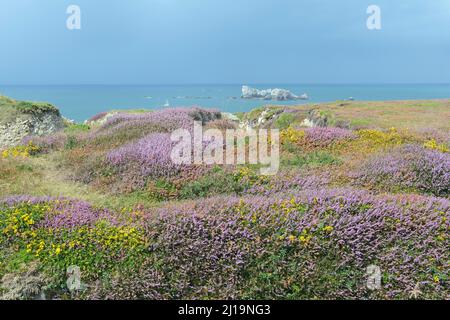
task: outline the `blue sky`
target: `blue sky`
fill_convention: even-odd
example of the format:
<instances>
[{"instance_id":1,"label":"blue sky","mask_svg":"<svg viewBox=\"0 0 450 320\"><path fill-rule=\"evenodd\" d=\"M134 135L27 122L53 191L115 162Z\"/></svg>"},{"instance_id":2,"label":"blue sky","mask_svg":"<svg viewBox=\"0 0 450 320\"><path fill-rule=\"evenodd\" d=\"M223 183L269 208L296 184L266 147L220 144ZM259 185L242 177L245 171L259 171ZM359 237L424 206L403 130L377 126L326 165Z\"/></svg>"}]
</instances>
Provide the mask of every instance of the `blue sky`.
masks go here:
<instances>
[{"instance_id":1,"label":"blue sky","mask_svg":"<svg viewBox=\"0 0 450 320\"><path fill-rule=\"evenodd\" d=\"M444 0L241 0L58 0L0 0L0 84L145 84L240 83L450 83L450 0ZM372 4L380 5L382 12L382 31L369 31L366 27L366 8ZM69 31L66 27L66 9L71 3L81 7L81 30Z\"/></svg>"}]
</instances>

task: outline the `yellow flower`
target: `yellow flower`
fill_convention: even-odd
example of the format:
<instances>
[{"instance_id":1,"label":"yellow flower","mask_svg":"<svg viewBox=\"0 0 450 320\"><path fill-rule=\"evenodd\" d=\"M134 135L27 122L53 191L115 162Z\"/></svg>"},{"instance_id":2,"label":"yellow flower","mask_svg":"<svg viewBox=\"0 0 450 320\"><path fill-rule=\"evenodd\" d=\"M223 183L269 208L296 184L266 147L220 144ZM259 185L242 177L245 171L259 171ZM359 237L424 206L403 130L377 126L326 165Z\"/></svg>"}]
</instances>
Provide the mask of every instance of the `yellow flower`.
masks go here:
<instances>
[{"instance_id":1,"label":"yellow flower","mask_svg":"<svg viewBox=\"0 0 450 320\"><path fill-rule=\"evenodd\" d=\"M294 242L296 239L297 238L293 235L290 235L288 238L290 242Z\"/></svg>"},{"instance_id":2,"label":"yellow flower","mask_svg":"<svg viewBox=\"0 0 450 320\"><path fill-rule=\"evenodd\" d=\"M293 128L290 125L290 127L286 129L281 131L280 136L282 144L286 142L294 143L298 143L304 136L305 134L303 130L297 130Z\"/></svg>"},{"instance_id":3,"label":"yellow flower","mask_svg":"<svg viewBox=\"0 0 450 320\"><path fill-rule=\"evenodd\" d=\"M433 279L435 283L439 283L440 280L438 276L436 274L433 278Z\"/></svg>"},{"instance_id":4,"label":"yellow flower","mask_svg":"<svg viewBox=\"0 0 450 320\"><path fill-rule=\"evenodd\" d=\"M425 148L437 150L444 153L449 152L449 150L446 146L445 144L438 144L435 139L432 139L423 144Z\"/></svg>"},{"instance_id":5,"label":"yellow flower","mask_svg":"<svg viewBox=\"0 0 450 320\"><path fill-rule=\"evenodd\" d=\"M299 238L300 242L304 245L307 245L310 241L312 237L311 235L305 236L306 235L301 235Z\"/></svg>"},{"instance_id":6,"label":"yellow flower","mask_svg":"<svg viewBox=\"0 0 450 320\"><path fill-rule=\"evenodd\" d=\"M333 231L335 229L331 226L325 226L323 229L324 231L329 233Z\"/></svg>"},{"instance_id":7,"label":"yellow flower","mask_svg":"<svg viewBox=\"0 0 450 320\"><path fill-rule=\"evenodd\" d=\"M28 145L24 146L18 146L2 151L2 156L3 158L7 158L10 156L15 157L13 158L19 157L23 157L25 158L40 151L40 148L36 146L30 141Z\"/></svg>"}]
</instances>

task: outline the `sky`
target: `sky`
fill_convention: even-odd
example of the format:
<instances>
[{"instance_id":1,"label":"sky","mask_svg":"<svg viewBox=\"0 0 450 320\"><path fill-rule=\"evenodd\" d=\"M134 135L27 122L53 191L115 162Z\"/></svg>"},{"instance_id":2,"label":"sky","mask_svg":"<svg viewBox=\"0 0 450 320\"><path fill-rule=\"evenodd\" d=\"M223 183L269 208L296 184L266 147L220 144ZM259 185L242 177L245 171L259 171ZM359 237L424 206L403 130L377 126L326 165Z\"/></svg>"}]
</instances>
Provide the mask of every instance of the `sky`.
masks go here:
<instances>
[{"instance_id":1,"label":"sky","mask_svg":"<svg viewBox=\"0 0 450 320\"><path fill-rule=\"evenodd\" d=\"M336 83L450 83L450 0L195 0L4 0L0 0L0 85L93 84L191 84ZM381 10L381 30L369 30L365 24L369 16L366 11L369 5L378 5ZM69 30L65 24L70 15L66 13L68 5L78 5L81 10L81 30Z\"/></svg>"}]
</instances>

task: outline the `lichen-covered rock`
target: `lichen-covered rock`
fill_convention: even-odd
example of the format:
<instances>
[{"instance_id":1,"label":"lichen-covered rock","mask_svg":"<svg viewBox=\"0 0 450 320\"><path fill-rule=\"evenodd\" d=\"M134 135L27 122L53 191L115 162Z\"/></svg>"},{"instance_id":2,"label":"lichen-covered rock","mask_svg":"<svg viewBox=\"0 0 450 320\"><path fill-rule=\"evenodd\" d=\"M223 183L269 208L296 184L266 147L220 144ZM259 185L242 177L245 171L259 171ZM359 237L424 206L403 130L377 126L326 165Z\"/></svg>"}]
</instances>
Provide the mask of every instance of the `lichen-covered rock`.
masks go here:
<instances>
[{"instance_id":1,"label":"lichen-covered rock","mask_svg":"<svg viewBox=\"0 0 450 320\"><path fill-rule=\"evenodd\" d=\"M309 127L327 127L329 119L328 118L325 114L322 114L319 110L315 109L308 111L308 115L307 118L303 121L302 126Z\"/></svg>"}]
</instances>

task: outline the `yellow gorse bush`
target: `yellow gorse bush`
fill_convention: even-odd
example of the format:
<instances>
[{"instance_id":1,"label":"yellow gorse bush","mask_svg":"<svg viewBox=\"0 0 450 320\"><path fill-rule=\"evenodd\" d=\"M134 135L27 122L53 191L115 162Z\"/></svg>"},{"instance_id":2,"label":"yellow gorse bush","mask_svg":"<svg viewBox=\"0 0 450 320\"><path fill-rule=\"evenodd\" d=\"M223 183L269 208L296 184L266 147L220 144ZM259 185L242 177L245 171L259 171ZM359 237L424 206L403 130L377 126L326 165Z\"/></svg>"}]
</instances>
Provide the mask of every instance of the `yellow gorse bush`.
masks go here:
<instances>
[{"instance_id":1,"label":"yellow gorse bush","mask_svg":"<svg viewBox=\"0 0 450 320\"><path fill-rule=\"evenodd\" d=\"M258 175L255 171L250 168L246 166L243 166L235 171L234 174L234 178L238 181L242 182L249 181L253 183L267 181L267 177L266 176Z\"/></svg>"},{"instance_id":2,"label":"yellow gorse bush","mask_svg":"<svg viewBox=\"0 0 450 320\"><path fill-rule=\"evenodd\" d=\"M444 153L449 152L449 151L448 147L444 144L438 144L435 139L432 139L424 143L424 147L430 149L437 150Z\"/></svg>"},{"instance_id":3,"label":"yellow gorse bush","mask_svg":"<svg viewBox=\"0 0 450 320\"><path fill-rule=\"evenodd\" d=\"M299 143L305 135L305 134L304 130L299 130L295 129L290 126L290 127L281 131L280 134L281 143L283 144L288 143Z\"/></svg>"},{"instance_id":4,"label":"yellow gorse bush","mask_svg":"<svg viewBox=\"0 0 450 320\"><path fill-rule=\"evenodd\" d=\"M40 149L39 147L35 145L30 141L27 145L22 145L13 147L2 151L2 157L5 158L10 158L8 157L17 158L19 157L26 158L30 156L39 153Z\"/></svg>"},{"instance_id":5,"label":"yellow gorse bush","mask_svg":"<svg viewBox=\"0 0 450 320\"><path fill-rule=\"evenodd\" d=\"M361 139L366 141L370 143L374 146L379 146L384 147L396 145L400 145L406 141L405 133L400 133L396 128L392 128L387 131L383 131L371 129L367 129L359 130L358 134Z\"/></svg>"},{"instance_id":6,"label":"yellow gorse bush","mask_svg":"<svg viewBox=\"0 0 450 320\"><path fill-rule=\"evenodd\" d=\"M144 246L144 238L141 232L134 227L124 226L112 226L108 224L100 224L93 228L88 226L80 227L74 232L67 235L67 238L57 242L52 237L48 237L32 239L27 245L27 252L32 253L38 257L45 253L42 259L50 258L64 254L67 255L77 255L77 251L81 252L86 250L94 252L100 250L116 254L124 250L132 250L139 246Z\"/></svg>"},{"instance_id":7,"label":"yellow gorse bush","mask_svg":"<svg viewBox=\"0 0 450 320\"><path fill-rule=\"evenodd\" d=\"M375 152L381 149L387 149L409 143L417 142L417 139L406 130L397 130L395 127L388 130L362 129L355 131L358 137L358 138L347 142L339 146L338 147L341 152L359 154L366 154Z\"/></svg>"},{"instance_id":8,"label":"yellow gorse bush","mask_svg":"<svg viewBox=\"0 0 450 320\"><path fill-rule=\"evenodd\" d=\"M44 214L49 208L47 205L36 205L31 208L27 207L21 208L16 208L11 212L6 215L2 215L0 218L0 226L1 234L8 237L11 236L19 238L25 240L36 236L36 232L31 228L35 225L36 218Z\"/></svg>"},{"instance_id":9,"label":"yellow gorse bush","mask_svg":"<svg viewBox=\"0 0 450 320\"><path fill-rule=\"evenodd\" d=\"M15 249L19 251L23 250L32 257L39 260L45 265L63 270L70 265L77 265L83 268L86 275L92 275L98 273L98 264L101 263L109 268L113 268L119 263L128 259L138 259L147 246L143 231L136 225L118 225L108 220L100 219L93 225L75 225L71 227L54 227L41 223L45 217L58 213L54 211L54 205L58 204L58 200L49 202L38 204L26 203L22 205L3 210L0 209L0 245L7 244L13 245Z\"/></svg>"}]
</instances>

